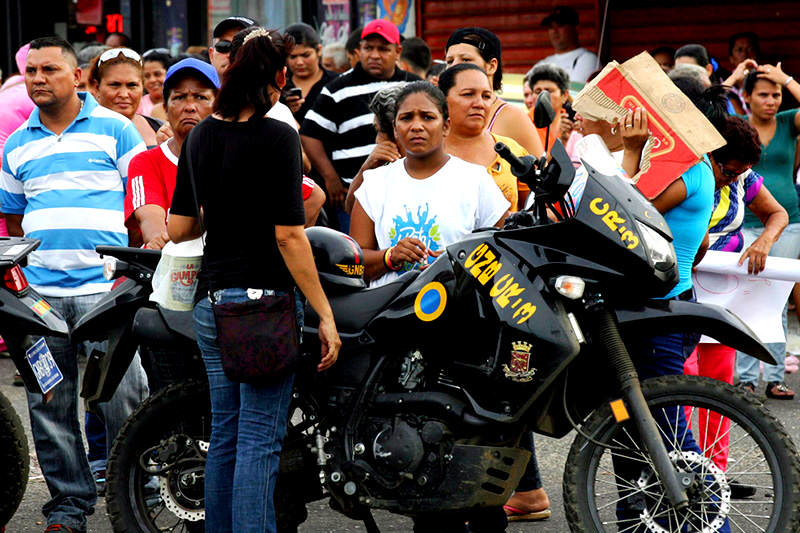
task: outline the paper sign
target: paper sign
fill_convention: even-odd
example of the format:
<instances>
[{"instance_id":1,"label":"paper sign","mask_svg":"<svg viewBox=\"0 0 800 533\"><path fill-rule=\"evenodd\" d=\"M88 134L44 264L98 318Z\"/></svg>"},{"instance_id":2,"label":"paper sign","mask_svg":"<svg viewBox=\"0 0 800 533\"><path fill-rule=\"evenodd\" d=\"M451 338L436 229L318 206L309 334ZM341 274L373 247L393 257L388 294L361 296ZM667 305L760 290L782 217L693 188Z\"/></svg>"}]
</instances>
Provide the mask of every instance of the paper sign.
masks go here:
<instances>
[{"instance_id":1,"label":"paper sign","mask_svg":"<svg viewBox=\"0 0 800 533\"><path fill-rule=\"evenodd\" d=\"M698 302L721 305L735 314L753 330L764 343L785 342L782 320L782 312L795 282L800 280L800 261L768 256L765 270L757 275L748 275L746 261L742 266L738 265L739 253L715 251L708 251L702 262L697 265L693 280ZM717 342L704 336L700 342Z\"/></svg>"},{"instance_id":2,"label":"paper sign","mask_svg":"<svg viewBox=\"0 0 800 533\"><path fill-rule=\"evenodd\" d=\"M43 394L47 394L51 390L59 383L63 380L63 376L54 359L46 343L44 338L40 338L36 343L26 350L26 358L39 384Z\"/></svg>"}]
</instances>

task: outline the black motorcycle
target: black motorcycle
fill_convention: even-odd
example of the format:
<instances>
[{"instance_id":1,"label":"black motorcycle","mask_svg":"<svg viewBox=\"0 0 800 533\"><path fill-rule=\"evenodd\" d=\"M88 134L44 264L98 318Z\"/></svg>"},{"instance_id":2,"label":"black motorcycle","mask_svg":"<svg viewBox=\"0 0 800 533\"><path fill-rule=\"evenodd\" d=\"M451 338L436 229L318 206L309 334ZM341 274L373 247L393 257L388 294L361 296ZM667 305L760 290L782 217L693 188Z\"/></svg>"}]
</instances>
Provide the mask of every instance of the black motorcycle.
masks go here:
<instances>
[{"instance_id":1,"label":"black motorcycle","mask_svg":"<svg viewBox=\"0 0 800 533\"><path fill-rule=\"evenodd\" d=\"M347 236L317 227L306 231L344 343L337 365L319 375L314 370L314 356L320 353L314 311L307 307L303 347L305 361L298 370L276 494L280 530L289 532L305 519L304 502L330 496L332 507L378 531L370 511L377 508L411 516L442 512L465 513L473 509L502 506L518 483L530 454L517 446L526 430L558 438L577 430L565 467L563 487L567 518L573 531L797 531L800 494L800 463L793 443L778 420L753 399L727 384L703 378L672 375L640 382L627 347L646 337L676 332L700 332L770 363L774 360L745 324L724 308L679 300L652 300L667 293L679 279L670 232L663 218L630 182L590 169L583 199L575 212L563 198L575 173L561 145L555 145L549 165L531 158L516 159L502 145L497 148L536 195L533 209L513 216L503 230L485 229L454 245L424 271L410 271L395 281L375 289L363 289L363 255ZM203 516L202 466L210 434L207 384L192 382L171 387L139 406L110 453L108 503L116 531L191 530ZM718 430L710 436L708 419L721 418ZM728 449L727 461L720 461L720 448ZM747 491L732 492L732 485L747 486Z\"/></svg>"},{"instance_id":2,"label":"black motorcycle","mask_svg":"<svg viewBox=\"0 0 800 533\"><path fill-rule=\"evenodd\" d=\"M68 337L68 325L58 312L28 284L21 267L26 264L28 254L39 246L40 240L12 237L0 237L0 271L2 278L0 285L0 333L28 391L46 394L59 385L61 374L42 336ZM27 486L29 467L29 454L26 436L21 422L8 399L0 394L0 475L0 529L10 520L22 500Z\"/></svg>"}]
</instances>

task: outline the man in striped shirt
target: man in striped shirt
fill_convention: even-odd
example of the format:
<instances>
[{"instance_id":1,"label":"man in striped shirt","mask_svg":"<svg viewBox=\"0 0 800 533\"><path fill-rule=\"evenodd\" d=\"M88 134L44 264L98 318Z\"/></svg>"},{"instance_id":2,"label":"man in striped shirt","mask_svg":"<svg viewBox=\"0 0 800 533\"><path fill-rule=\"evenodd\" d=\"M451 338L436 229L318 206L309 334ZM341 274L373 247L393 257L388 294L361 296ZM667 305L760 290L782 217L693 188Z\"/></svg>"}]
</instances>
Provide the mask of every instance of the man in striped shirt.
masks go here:
<instances>
[{"instance_id":1,"label":"man in striped shirt","mask_svg":"<svg viewBox=\"0 0 800 533\"><path fill-rule=\"evenodd\" d=\"M367 24L361 34L360 51L360 62L352 69L329 83L320 93L311 111L307 113L300 131L303 147L314 168L324 180L331 206L335 207L340 230L346 233L349 229L349 217L344 210L347 187L375 146L376 130L373 123L374 115L369 109L371 98L381 89L421 79L415 75L397 68L397 63L401 50L399 30L390 21L379 19Z\"/></svg>"},{"instance_id":2,"label":"man in striped shirt","mask_svg":"<svg viewBox=\"0 0 800 533\"><path fill-rule=\"evenodd\" d=\"M112 287L102 276L102 260L94 250L97 245L125 246L129 242L123 219L123 203L128 162L146 147L132 123L119 114L99 106L91 95L75 91L81 74L74 51L68 43L57 36L32 40L27 57L24 76L28 93L37 106L25 123L9 137L5 145L0 176L0 210L5 214L10 234L40 239L41 246L30 255L25 273L31 285L59 311L71 326ZM27 391L32 429L38 457L52 498L43 507L49 531L77 532L86 530L86 516L92 513L96 498L96 490L85 452L78 419L77 391L78 381L77 346L64 339L48 337L46 341L63 377L46 403L41 393ZM100 406L100 414L106 425L109 447L125 419L146 394L146 381L137 355L111 401Z\"/></svg>"}]
</instances>

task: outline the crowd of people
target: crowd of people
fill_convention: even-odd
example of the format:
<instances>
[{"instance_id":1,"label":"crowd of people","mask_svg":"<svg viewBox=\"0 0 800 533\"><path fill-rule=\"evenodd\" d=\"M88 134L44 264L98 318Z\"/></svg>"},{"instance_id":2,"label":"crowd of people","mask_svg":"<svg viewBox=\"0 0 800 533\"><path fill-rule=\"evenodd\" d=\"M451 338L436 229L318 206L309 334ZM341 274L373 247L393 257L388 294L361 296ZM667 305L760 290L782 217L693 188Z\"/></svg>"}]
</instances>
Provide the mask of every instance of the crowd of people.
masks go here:
<instances>
[{"instance_id":1,"label":"crowd of people","mask_svg":"<svg viewBox=\"0 0 800 533\"><path fill-rule=\"evenodd\" d=\"M444 58L434 58L424 39L403 37L389 20L375 20L353 32L347 42L323 45L313 27L299 22L280 32L263 28L246 16L229 17L215 26L209 49L175 58L159 47L140 54L121 33L78 51L58 36L38 38L20 48L15 57L19 73L0 86L0 233L41 239L25 270L30 283L73 325L109 288L96 245L162 247L205 235L203 279L193 317L211 388L212 432L206 467L206 527L208 531L275 531L273 494L292 383L291 374L266 387L233 382L223 372L213 305L251 300L253 288L268 294L291 293L297 286L320 318L319 334L323 348L320 371L335 363L341 342L303 228L320 223L351 235L363 250L369 286L386 284L408 270L423 269L475 228L502 226L507 215L528 206L530 192L493 148L501 140L517 155L541 156L560 139L578 168L571 195L578 205L586 175L575 152L581 137L598 134L626 174L636 176L648 136L648 113L638 108L615 123L574 113L569 84L588 82L601 71L597 55L579 46L577 12L559 6L543 21L555 52L532 66L523 81L527 111L498 97L503 85L502 45L497 35L481 27L460 28L448 37ZM767 256L797 258L800 254L800 211L795 183L800 111L780 109L785 91L800 101L800 84L778 64L762 63L757 35L741 32L731 37L729 73L700 44L654 49L651 54L728 143L704 157L651 200L672 228L681 281L665 298L693 300L691 269L708 249L738 252L753 274L764 270ZM43 507L48 531L82 532L103 488L106 452L124 420L149 391L163 387L150 352L135 358L113 399L78 424L78 354L92 349L49 337L47 342L65 379L47 403L40 394L28 394L34 442L51 498ZM634 350L641 377L692 372L739 385L755 395L759 379L759 361L724 346L703 344L677 333L649 339ZM539 521L551 515L535 456L503 512L470 518L471 531L501 531L507 520ZM765 395L790 400L795 394L784 383L786 345L769 345L778 365L764 365ZM548 91L555 117L548 128L534 126L533 104L541 91ZM416 531L442 529L436 519L427 518ZM724 469L724 440L715 461ZM83 424L90 447L87 455L80 432ZM532 435L521 444L534 452Z\"/></svg>"}]
</instances>

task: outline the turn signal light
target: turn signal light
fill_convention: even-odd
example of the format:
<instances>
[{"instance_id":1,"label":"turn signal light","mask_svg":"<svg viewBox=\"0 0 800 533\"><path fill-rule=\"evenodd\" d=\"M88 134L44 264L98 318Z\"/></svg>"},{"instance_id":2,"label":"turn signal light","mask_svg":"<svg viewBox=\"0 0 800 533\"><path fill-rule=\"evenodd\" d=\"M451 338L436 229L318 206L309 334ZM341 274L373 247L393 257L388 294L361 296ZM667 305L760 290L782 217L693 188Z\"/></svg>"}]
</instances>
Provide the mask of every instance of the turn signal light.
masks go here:
<instances>
[{"instance_id":1,"label":"turn signal light","mask_svg":"<svg viewBox=\"0 0 800 533\"><path fill-rule=\"evenodd\" d=\"M555 287L558 292L567 298L575 300L580 298L583 296L585 288L585 281L581 278L573 276L559 276L555 282Z\"/></svg>"},{"instance_id":2,"label":"turn signal light","mask_svg":"<svg viewBox=\"0 0 800 533\"><path fill-rule=\"evenodd\" d=\"M20 266L16 264L13 268L9 269L5 272L3 277L5 286L10 290L19 293L26 289L29 285L27 280Z\"/></svg>"}]
</instances>

